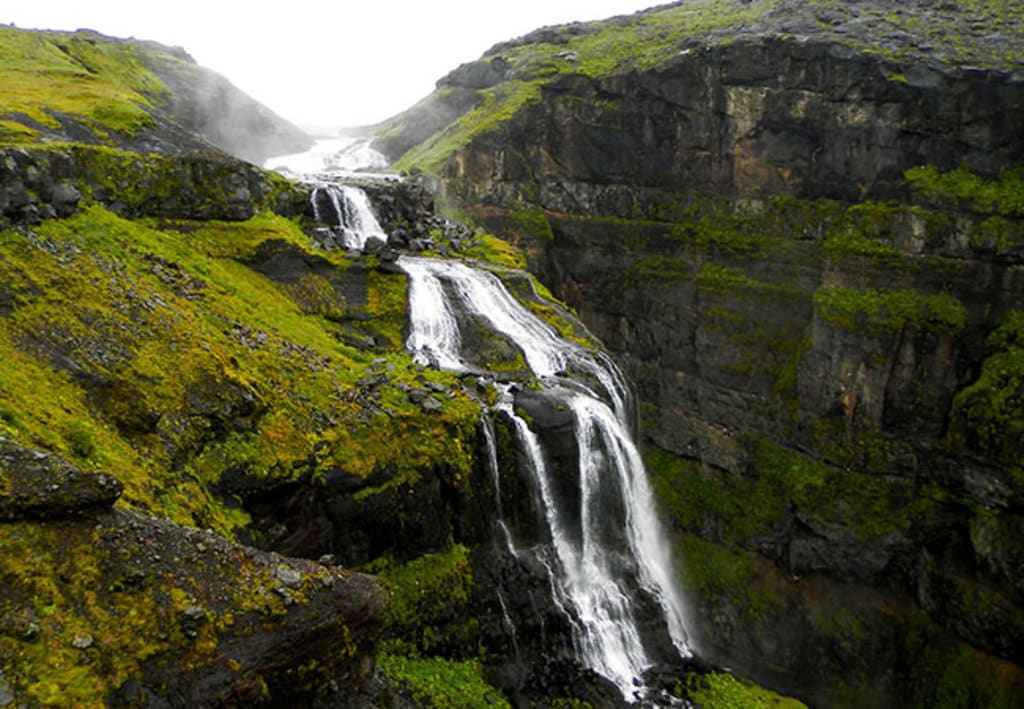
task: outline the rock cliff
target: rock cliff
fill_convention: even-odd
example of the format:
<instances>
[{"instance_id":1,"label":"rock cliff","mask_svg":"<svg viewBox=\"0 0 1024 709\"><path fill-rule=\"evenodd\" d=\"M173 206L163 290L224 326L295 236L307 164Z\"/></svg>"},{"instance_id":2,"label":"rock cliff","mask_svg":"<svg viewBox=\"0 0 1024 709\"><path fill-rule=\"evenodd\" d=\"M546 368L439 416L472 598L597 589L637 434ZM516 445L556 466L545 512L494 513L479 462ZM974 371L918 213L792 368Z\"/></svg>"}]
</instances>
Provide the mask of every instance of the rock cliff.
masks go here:
<instances>
[{"instance_id":1,"label":"rock cliff","mask_svg":"<svg viewBox=\"0 0 1024 709\"><path fill-rule=\"evenodd\" d=\"M682 2L602 23L548 28L497 47L447 76L425 102L379 127L378 143L401 168L426 170L450 204L498 233L513 234L529 254L529 265L605 342L638 383L651 468L676 534L683 583L699 613L702 653L768 684L826 706L933 706L944 702L1010 706L1024 687L1024 598L1021 594L1022 460L1019 350L1024 146L1018 118L1024 97L1024 16L1014 3L763 2Z\"/></svg>"}]
</instances>

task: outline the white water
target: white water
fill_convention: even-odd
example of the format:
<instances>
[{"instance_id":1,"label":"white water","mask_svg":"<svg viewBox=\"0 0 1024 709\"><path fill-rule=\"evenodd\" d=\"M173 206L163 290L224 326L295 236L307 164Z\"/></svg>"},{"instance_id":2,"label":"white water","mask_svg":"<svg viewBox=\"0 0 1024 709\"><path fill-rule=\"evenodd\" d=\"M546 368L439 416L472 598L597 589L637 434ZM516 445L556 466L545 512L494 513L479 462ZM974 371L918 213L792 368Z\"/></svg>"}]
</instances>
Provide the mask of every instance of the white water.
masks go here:
<instances>
[{"instance_id":1,"label":"white water","mask_svg":"<svg viewBox=\"0 0 1024 709\"><path fill-rule=\"evenodd\" d=\"M660 604L669 636L682 656L690 655L683 604L672 582L672 567L644 467L627 425L628 391L621 375L612 362L563 339L511 296L497 277L458 262L402 257L398 262L410 276L411 333L406 344L419 362L465 372L459 320L471 317L485 322L517 343L534 374L548 378L547 396L572 412L578 448L578 512L557 498L555 478L549 468L540 438L514 410L513 399L506 392L496 406L510 418L537 486L554 558L542 560L550 571L553 597L560 607L572 610L573 639L579 661L615 683L627 700L637 691L635 681L654 662L640 635L631 588L639 586ZM589 387L566 381L566 374L581 373L597 379L616 412ZM518 553L509 534L505 540L513 554Z\"/></svg>"},{"instance_id":2,"label":"white water","mask_svg":"<svg viewBox=\"0 0 1024 709\"><path fill-rule=\"evenodd\" d=\"M345 248L362 249L370 237L376 237L386 242L387 236L374 215L366 193L357 187L333 183L321 183L312 190L311 197L315 220L319 223L329 225L342 242ZM324 203L330 207L325 210Z\"/></svg>"},{"instance_id":3,"label":"white water","mask_svg":"<svg viewBox=\"0 0 1024 709\"><path fill-rule=\"evenodd\" d=\"M593 353L560 337L551 326L541 320L514 298L494 274L454 261L403 256L398 262L410 277L410 300L412 311L412 331L406 345L418 362L458 371L467 369L462 356L462 342L452 303L453 298L469 313L489 323L493 330L510 338L521 350L530 369L539 377L564 376L571 373L590 375L598 381L612 400L617 415L627 417L629 394L624 379L616 367L601 353Z\"/></svg>"},{"instance_id":4,"label":"white water","mask_svg":"<svg viewBox=\"0 0 1024 709\"><path fill-rule=\"evenodd\" d=\"M361 176L367 171L383 168L389 163L386 156L372 148L369 140L343 136L342 137L317 140L309 150L299 153L272 157L264 162L264 167L278 172L290 177L300 177L318 175L335 178Z\"/></svg>"}]
</instances>

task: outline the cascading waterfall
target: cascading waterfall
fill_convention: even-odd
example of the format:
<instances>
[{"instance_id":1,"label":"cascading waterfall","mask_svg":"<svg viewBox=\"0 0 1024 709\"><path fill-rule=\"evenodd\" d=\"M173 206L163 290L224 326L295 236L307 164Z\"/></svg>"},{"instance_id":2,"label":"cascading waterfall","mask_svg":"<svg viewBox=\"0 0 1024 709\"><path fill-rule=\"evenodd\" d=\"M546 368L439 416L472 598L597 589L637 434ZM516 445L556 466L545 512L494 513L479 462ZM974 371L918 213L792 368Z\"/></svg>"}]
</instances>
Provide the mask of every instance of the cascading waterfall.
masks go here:
<instances>
[{"instance_id":1,"label":"cascading waterfall","mask_svg":"<svg viewBox=\"0 0 1024 709\"><path fill-rule=\"evenodd\" d=\"M629 427L629 393L623 376L608 358L562 338L514 298L495 275L458 262L402 256L398 262L410 277L411 332L406 345L418 362L463 372L472 369L463 356L459 319L474 318L510 338L520 348L530 369L545 382L544 396L571 413L578 447L578 509L559 500L540 437L515 410L511 393L506 388L495 407L511 420L537 486L552 557L540 559L550 569L554 601L568 611L578 660L616 684L627 699L632 698L636 680L655 662L643 639L638 620L639 606L632 589L639 588L659 603L671 642L682 656L690 656L683 605L673 585L668 546L656 517L653 495ZM501 522L509 550L518 555L513 538ZM489 444L493 447L493 432L487 431ZM491 463L497 471L496 455Z\"/></svg>"},{"instance_id":2,"label":"cascading waterfall","mask_svg":"<svg viewBox=\"0 0 1024 709\"><path fill-rule=\"evenodd\" d=\"M375 237L385 241L387 237L372 211L369 200L365 192L357 187L335 183L321 183L312 190L311 198L315 220L319 223L328 225L341 242L342 247L352 249L363 249L368 238Z\"/></svg>"},{"instance_id":3,"label":"cascading waterfall","mask_svg":"<svg viewBox=\"0 0 1024 709\"><path fill-rule=\"evenodd\" d=\"M571 372L596 379L612 402L617 415L625 420L628 415L629 389L617 367L602 353L593 353L561 337L514 298L495 275L458 262L425 258L401 257L400 264L410 277L410 305L413 330L406 345L418 362L456 371L468 369L461 354L461 338L453 307L453 298L474 316L488 322L495 331L508 337L520 347L531 370L539 377L565 376ZM576 379L577 386L585 383Z\"/></svg>"}]
</instances>

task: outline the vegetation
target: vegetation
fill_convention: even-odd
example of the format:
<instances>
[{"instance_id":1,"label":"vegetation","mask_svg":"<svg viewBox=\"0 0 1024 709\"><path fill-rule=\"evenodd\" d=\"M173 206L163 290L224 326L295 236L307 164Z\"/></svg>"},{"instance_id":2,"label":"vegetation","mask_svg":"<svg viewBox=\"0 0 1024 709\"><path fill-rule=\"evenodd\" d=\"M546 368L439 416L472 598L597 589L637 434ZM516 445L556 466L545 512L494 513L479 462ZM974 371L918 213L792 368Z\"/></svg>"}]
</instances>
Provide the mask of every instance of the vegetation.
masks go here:
<instances>
[{"instance_id":1,"label":"vegetation","mask_svg":"<svg viewBox=\"0 0 1024 709\"><path fill-rule=\"evenodd\" d=\"M954 296L947 293L925 295L915 290L901 289L879 289L863 290L839 287L822 287L813 295L816 315L837 326L851 331L898 332L908 324L942 334L955 335L962 331L966 323L966 309Z\"/></svg>"},{"instance_id":2,"label":"vegetation","mask_svg":"<svg viewBox=\"0 0 1024 709\"><path fill-rule=\"evenodd\" d=\"M378 658L378 666L382 672L400 687L404 687L421 706L449 709L475 709L482 707L507 708L511 706L502 693L486 683L482 677L482 669L479 661L454 661L441 658L414 658L384 654Z\"/></svg>"},{"instance_id":3,"label":"vegetation","mask_svg":"<svg viewBox=\"0 0 1024 709\"><path fill-rule=\"evenodd\" d=\"M471 103L460 97L465 110L460 117L401 156L394 167L438 171L452 154L475 139L497 131L520 110L538 101L545 86L566 75L597 77L652 69L685 56L693 47L736 42L737 29L774 36L781 41L789 41L794 6L815 28L815 36L876 57L889 65L884 74L898 87L911 82L903 67L910 62L923 62L941 67L982 66L1013 72L1024 53L1024 39L1005 30L1009 23L1024 23L1024 11L1014 0L968 0L934 9L927 5L873 3L852 7L838 0L762 0L758 2L740 2L736 0L691 0L601 22L546 28L518 40L496 45L477 63L501 79L489 87L477 90L478 100ZM444 103L452 88L444 85L431 99ZM401 116L382 131L400 130L403 123ZM916 37L917 42L892 42L885 38Z\"/></svg>"},{"instance_id":4,"label":"vegetation","mask_svg":"<svg viewBox=\"0 0 1024 709\"><path fill-rule=\"evenodd\" d=\"M955 445L967 444L1001 462L1019 469L1024 458L1024 335L1024 311L1014 310L1007 315L1003 322L986 340L987 356L982 365L980 375L977 380L958 394L952 406L954 424L951 429L950 440Z\"/></svg>"},{"instance_id":5,"label":"vegetation","mask_svg":"<svg viewBox=\"0 0 1024 709\"><path fill-rule=\"evenodd\" d=\"M272 281L246 265L264 243L279 243L332 263L342 274L352 263L341 254L311 254L308 239L292 222L265 214L246 222L131 222L95 206L70 219L43 223L35 234L3 233L0 274L17 299L0 337L0 397L15 415L4 418L0 426L19 440L63 454L87 468L115 471L126 487L124 502L190 525L211 527L227 534L245 519L209 492L225 468L240 467L253 476L296 476L314 453L322 466L336 465L358 476L389 468L395 480L414 479L435 460L467 472L471 454L466 444L477 416L478 406L462 396L447 400L442 415L427 417L396 387L428 377L454 385L454 375L420 371L401 347L405 291L404 278L371 272L361 326L377 334L394 366L388 386L369 399L357 396L359 379L377 354L360 352L340 343L345 326L307 307L301 292ZM89 388L76 379L83 370L110 383L103 389ZM50 362L73 358L79 371L54 372ZM379 418L392 422L382 431Z\"/></svg>"},{"instance_id":6,"label":"vegetation","mask_svg":"<svg viewBox=\"0 0 1024 709\"><path fill-rule=\"evenodd\" d=\"M440 649L470 644L476 631L476 619L466 618L464 613L472 586L472 575L468 549L461 545L454 545L442 552L426 554L403 564L397 564L390 558L379 559L367 566L367 570L381 576L392 599L384 646L391 654L415 657L433 654Z\"/></svg>"},{"instance_id":7,"label":"vegetation","mask_svg":"<svg viewBox=\"0 0 1024 709\"><path fill-rule=\"evenodd\" d=\"M743 682L730 675L722 673L711 673L698 677L691 677L687 693L698 706L710 709L799 709L806 706L801 702L787 697L783 697L763 688Z\"/></svg>"},{"instance_id":8,"label":"vegetation","mask_svg":"<svg viewBox=\"0 0 1024 709\"><path fill-rule=\"evenodd\" d=\"M934 165L909 169L905 175L906 182L914 193L929 204L942 207L964 208L987 214L1022 217L1024 213L1024 170L1017 168L1003 170L997 179L987 180L971 172L969 168L962 166L953 171L940 172Z\"/></svg>"},{"instance_id":9,"label":"vegetation","mask_svg":"<svg viewBox=\"0 0 1024 709\"><path fill-rule=\"evenodd\" d=\"M59 128L61 120L69 117L86 125L98 139L107 139L110 131L130 136L154 122L149 111L153 101L162 98L167 90L163 83L142 64L139 47L131 43L107 39L90 32L69 33L55 32L41 33L0 26L0 83L4 88L0 101L0 138L7 142L21 142L35 139L40 133L31 122L50 128Z\"/></svg>"}]
</instances>

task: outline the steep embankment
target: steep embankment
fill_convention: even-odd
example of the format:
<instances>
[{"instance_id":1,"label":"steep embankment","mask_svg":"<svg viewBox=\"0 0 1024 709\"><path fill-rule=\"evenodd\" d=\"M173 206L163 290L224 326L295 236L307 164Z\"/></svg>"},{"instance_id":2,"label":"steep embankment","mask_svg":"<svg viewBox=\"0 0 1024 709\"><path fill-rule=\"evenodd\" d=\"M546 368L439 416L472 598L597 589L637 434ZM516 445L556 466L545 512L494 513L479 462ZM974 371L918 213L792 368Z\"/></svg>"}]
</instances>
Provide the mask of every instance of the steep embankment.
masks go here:
<instances>
[{"instance_id":1,"label":"steep embankment","mask_svg":"<svg viewBox=\"0 0 1024 709\"><path fill-rule=\"evenodd\" d=\"M322 253L300 225L271 211L299 217L309 208L308 191L217 149L189 129L203 112L145 68L144 63L179 65L184 58L156 47L84 34L22 32L0 29L0 651L0 705L140 705L203 706L320 701L357 706L356 689L372 680L375 647L388 615L388 598L379 580L335 565L368 561L401 541L409 557L448 545L456 515L446 504L472 467L471 446L479 408L452 375L421 371L403 351L406 279L371 257ZM315 527L331 514L298 514L298 532L283 505L316 497L364 511L341 516L346 529ZM346 557L306 561L257 550L246 543L316 559L339 547ZM408 393L428 386L441 401L429 412ZM402 223L401 194L388 197L392 217ZM479 669L454 664L457 671L480 683ZM406 212L421 208L409 197Z\"/></svg>"},{"instance_id":2,"label":"steep embankment","mask_svg":"<svg viewBox=\"0 0 1024 709\"><path fill-rule=\"evenodd\" d=\"M310 137L232 85L226 78L197 64L182 48L172 48L151 42L113 39L89 30L73 32L31 32L0 26L0 83L5 88L0 100L0 139L4 142L68 141L124 148L141 153L173 154L186 150L220 149L258 163L270 156L303 150L313 143Z\"/></svg>"},{"instance_id":3,"label":"steep embankment","mask_svg":"<svg viewBox=\"0 0 1024 709\"><path fill-rule=\"evenodd\" d=\"M447 76L423 103L380 127L378 143L401 168L431 172L451 204L498 231L517 234L536 271L611 348L639 383L650 462L676 536L683 581L698 612L701 651L768 683L828 706L1012 705L1024 686L1024 551L1020 339L1024 234L1024 142L1019 121L1024 100L1024 17L1018 3L693 1L603 23L549 28L499 46Z\"/></svg>"},{"instance_id":4,"label":"steep embankment","mask_svg":"<svg viewBox=\"0 0 1024 709\"><path fill-rule=\"evenodd\" d=\"M0 705L159 706L507 706L506 697L483 677L543 703L593 697L597 706L618 706L622 698L572 660L569 620L550 600L550 580L543 567L517 571L494 550L490 512L496 492L479 419L496 394L493 380L425 369L404 350L409 285L392 249L374 239L363 253L342 252L326 225L312 223L309 191L212 147L198 133L194 94L162 76L185 61L179 52L86 34L31 33L2 28L0 190ZM431 202L415 185L367 184L391 245L429 255L456 254L494 269L528 308L566 335L594 347L586 332L522 270L523 256L495 237L434 217ZM526 376L524 358L514 344L481 326L464 334L480 367L510 379ZM698 696L768 695L720 674L686 680L684 667L673 667L668 688ZM500 581L513 586L507 600L524 631L518 639L495 589ZM516 458L506 432L498 456Z\"/></svg>"}]
</instances>

